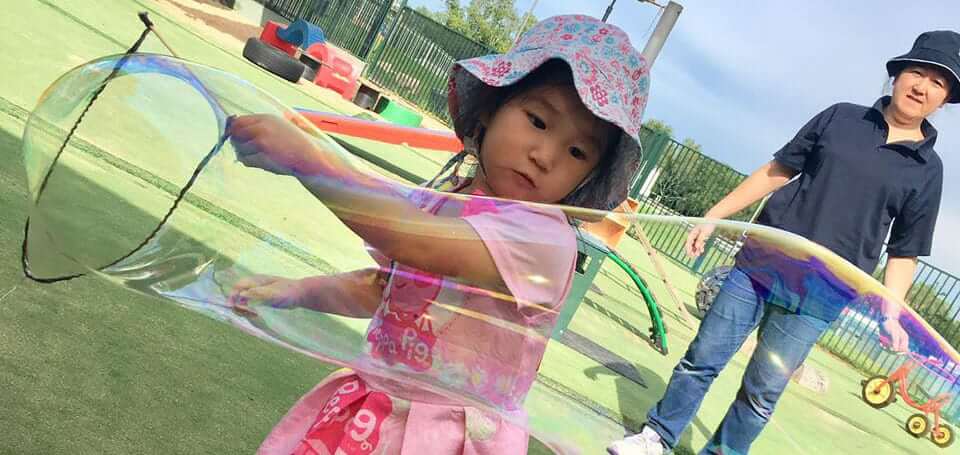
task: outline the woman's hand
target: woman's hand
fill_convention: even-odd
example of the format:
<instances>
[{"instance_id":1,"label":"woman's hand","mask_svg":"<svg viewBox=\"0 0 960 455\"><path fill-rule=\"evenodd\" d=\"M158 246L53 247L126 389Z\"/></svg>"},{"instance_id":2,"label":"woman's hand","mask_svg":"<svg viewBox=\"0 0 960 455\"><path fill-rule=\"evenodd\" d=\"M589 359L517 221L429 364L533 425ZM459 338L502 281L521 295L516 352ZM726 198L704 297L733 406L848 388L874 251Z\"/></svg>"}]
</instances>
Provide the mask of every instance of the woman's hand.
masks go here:
<instances>
[{"instance_id":1,"label":"woman's hand","mask_svg":"<svg viewBox=\"0 0 960 455\"><path fill-rule=\"evenodd\" d=\"M703 253L705 248L706 243L717 227L713 224L699 224L692 229L688 235L685 245L685 250L690 257L697 257Z\"/></svg>"},{"instance_id":2,"label":"woman's hand","mask_svg":"<svg viewBox=\"0 0 960 455\"><path fill-rule=\"evenodd\" d=\"M319 163L321 155L318 148L307 134L292 121L273 115L257 114L234 118L228 128L228 133L236 150L238 158L244 165L261 169L280 175L311 175Z\"/></svg>"},{"instance_id":3,"label":"woman's hand","mask_svg":"<svg viewBox=\"0 0 960 455\"><path fill-rule=\"evenodd\" d=\"M234 286L228 299L228 303L236 312L257 315L256 311L250 307L250 302L259 302L274 308L294 308L303 305L307 293L303 281L268 275L254 275L239 280Z\"/></svg>"},{"instance_id":4,"label":"woman's hand","mask_svg":"<svg viewBox=\"0 0 960 455\"><path fill-rule=\"evenodd\" d=\"M897 319L889 318L891 319L886 319L880 324L881 336L882 334L881 341L885 337L889 343L889 348L896 352L907 352L909 349L909 336Z\"/></svg>"}]
</instances>

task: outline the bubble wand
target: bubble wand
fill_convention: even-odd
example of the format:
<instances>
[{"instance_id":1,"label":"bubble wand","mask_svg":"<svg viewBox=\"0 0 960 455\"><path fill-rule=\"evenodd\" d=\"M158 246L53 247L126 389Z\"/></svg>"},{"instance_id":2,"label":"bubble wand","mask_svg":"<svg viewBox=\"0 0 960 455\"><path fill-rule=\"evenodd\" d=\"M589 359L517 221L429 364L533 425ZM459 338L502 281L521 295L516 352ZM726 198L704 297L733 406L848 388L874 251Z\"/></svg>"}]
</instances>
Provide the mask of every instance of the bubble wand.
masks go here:
<instances>
[{"instance_id":1,"label":"bubble wand","mask_svg":"<svg viewBox=\"0 0 960 455\"><path fill-rule=\"evenodd\" d=\"M94 92L89 101L66 135L44 176L38 189L35 203L40 200L59 159L70 142L87 113L106 88L108 83L117 77L132 55L138 51L148 35L152 32L173 56L179 59L178 55L157 31L147 12L139 12L138 17L145 27L138 39L121 57L99 87ZM168 211L150 234L138 245L126 254L101 268L108 268L126 259L142 248L153 239L174 212L183 198L193 185L201 172L209 162L220 150L228 138L229 124L233 117L226 117L224 121L224 132L212 149L198 164L187 183L183 186ZM21 254L22 271L25 277L40 283L51 283L70 280L86 275L80 273L48 278L38 277L31 272L28 258L30 221L29 215L25 222ZM191 78L197 88L206 95L205 98L212 102L217 113L225 114L225 110L219 101L188 68L183 67L187 76Z\"/></svg>"}]
</instances>

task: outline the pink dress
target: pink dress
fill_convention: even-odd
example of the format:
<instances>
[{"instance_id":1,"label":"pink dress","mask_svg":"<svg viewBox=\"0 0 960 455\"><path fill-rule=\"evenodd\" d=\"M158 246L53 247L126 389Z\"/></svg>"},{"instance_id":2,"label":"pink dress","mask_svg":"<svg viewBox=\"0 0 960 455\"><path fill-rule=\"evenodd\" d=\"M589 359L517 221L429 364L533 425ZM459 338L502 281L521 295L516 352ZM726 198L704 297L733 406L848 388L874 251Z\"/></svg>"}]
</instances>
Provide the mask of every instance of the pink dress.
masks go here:
<instances>
[{"instance_id":1,"label":"pink dress","mask_svg":"<svg viewBox=\"0 0 960 455\"><path fill-rule=\"evenodd\" d=\"M446 203L474 228L494 260L511 296L479 290L444 277L430 275L374 255L381 264L393 269L381 303L367 330L365 356L358 361L366 372L390 372L384 376L343 369L325 379L299 400L262 443L259 453L272 455L465 454L526 454L529 436L522 426L526 416L521 405L534 380L558 311L568 295L576 258L576 238L563 213L556 209L531 208L517 203L474 199L465 204L454 198L420 190L410 198L422 208L436 214ZM468 400L454 398L384 377L411 376L427 383L453 386L459 393L450 396L466 396L502 411L508 418L471 406Z\"/></svg>"}]
</instances>

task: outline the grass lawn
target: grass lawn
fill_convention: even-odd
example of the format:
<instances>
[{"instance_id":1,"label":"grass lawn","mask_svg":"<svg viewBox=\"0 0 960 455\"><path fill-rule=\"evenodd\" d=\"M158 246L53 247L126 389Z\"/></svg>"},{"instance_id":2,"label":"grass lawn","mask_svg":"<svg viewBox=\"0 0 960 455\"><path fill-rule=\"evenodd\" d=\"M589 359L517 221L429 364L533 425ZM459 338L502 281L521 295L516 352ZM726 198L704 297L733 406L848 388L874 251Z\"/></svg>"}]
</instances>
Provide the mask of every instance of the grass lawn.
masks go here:
<instances>
[{"instance_id":1,"label":"grass lawn","mask_svg":"<svg viewBox=\"0 0 960 455\"><path fill-rule=\"evenodd\" d=\"M73 66L104 55L122 52L141 32L135 13L147 8L165 36L184 56L239 75L292 106L331 110L340 109L247 63L239 54L204 39L203 30L172 21L157 0L32 0L9 5L0 19L0 67L17 69L3 73L0 89L0 207L0 325L0 429L0 453L250 453L291 404L334 367L265 342L194 312L92 277L46 286L21 279L19 256L27 199L20 145L25 115L48 84ZM535 426L566 437L589 453L599 453L607 441L623 432L620 423L634 429L664 389L671 371L695 332L683 326L641 246L627 237L618 249L646 278L666 317L670 355L662 356L646 345L643 337L651 323L638 295L626 285L627 277L608 263L595 284L601 292L591 292L569 328L623 358L644 380L640 385L561 343L551 343L528 401ZM173 221L171 237L212 247L236 260L251 245L268 245L283 252L273 265L291 273L318 273L361 266L356 254L362 243L294 185L251 174L229 199L202 184ZM61 223L103 223L103 231L83 254L107 259L130 247L171 198L164 185L182 180L186 167L162 158L174 155L137 153L131 146L142 133L138 117L90 114L91 149L127 150L121 155L72 154L62 171L80 173L90 185L51 187L51 203L59 203ZM908 438L901 426L909 412L901 403L878 412L858 400L860 374L829 354L816 349L808 361L829 374L831 388L823 396L795 386L787 392L768 431L756 443L756 453L929 453L936 448L928 441ZM747 357L740 353L714 385L692 427L683 437L680 453L699 448L719 422L736 391ZM357 141L351 143L405 171L426 178L442 165L445 155ZM696 278L677 264L665 261L671 281L691 309ZM362 333L363 321L332 321L332 338L350 340ZM264 211L252 204L267 185L291 196ZM176 142L152 144L151 150L173 152L195 141L193 125ZM151 38L146 49L162 50ZM118 134L95 136L109 127ZM311 235L322 228L325 236ZM545 451L535 444L531 452Z\"/></svg>"}]
</instances>

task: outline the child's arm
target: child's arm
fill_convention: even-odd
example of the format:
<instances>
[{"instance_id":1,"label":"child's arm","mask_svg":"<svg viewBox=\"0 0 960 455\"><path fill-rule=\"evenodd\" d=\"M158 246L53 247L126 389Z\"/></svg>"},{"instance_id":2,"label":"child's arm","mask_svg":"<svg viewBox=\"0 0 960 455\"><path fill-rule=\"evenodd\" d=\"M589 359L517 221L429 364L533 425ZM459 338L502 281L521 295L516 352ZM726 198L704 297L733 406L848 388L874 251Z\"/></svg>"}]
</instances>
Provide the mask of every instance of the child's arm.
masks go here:
<instances>
[{"instance_id":1,"label":"child's arm","mask_svg":"<svg viewBox=\"0 0 960 455\"><path fill-rule=\"evenodd\" d=\"M384 288L384 278L378 268L368 268L331 276L319 276L307 278L301 280L305 293L302 307L317 311L338 314L349 317L368 318L372 316L380 305Z\"/></svg>"},{"instance_id":2,"label":"child's arm","mask_svg":"<svg viewBox=\"0 0 960 455\"><path fill-rule=\"evenodd\" d=\"M243 164L279 174L294 176L341 219L350 229L388 257L406 265L434 274L456 277L481 285L503 287L503 281L488 250L474 229L461 218L436 216L418 209L397 191L401 186L386 179L363 171L352 164L348 158L331 150L325 150L291 122L276 116L253 115L238 118L234 121L229 132Z\"/></svg>"},{"instance_id":3,"label":"child's arm","mask_svg":"<svg viewBox=\"0 0 960 455\"><path fill-rule=\"evenodd\" d=\"M366 318L372 317L380 303L384 286L384 281L379 270L375 268L369 268L328 276L310 277L298 280L266 275L257 275L239 280L235 285L229 298L229 303L241 309L248 309L248 301L261 301L274 308L293 308L300 307L318 311L351 317Z\"/></svg>"}]
</instances>

